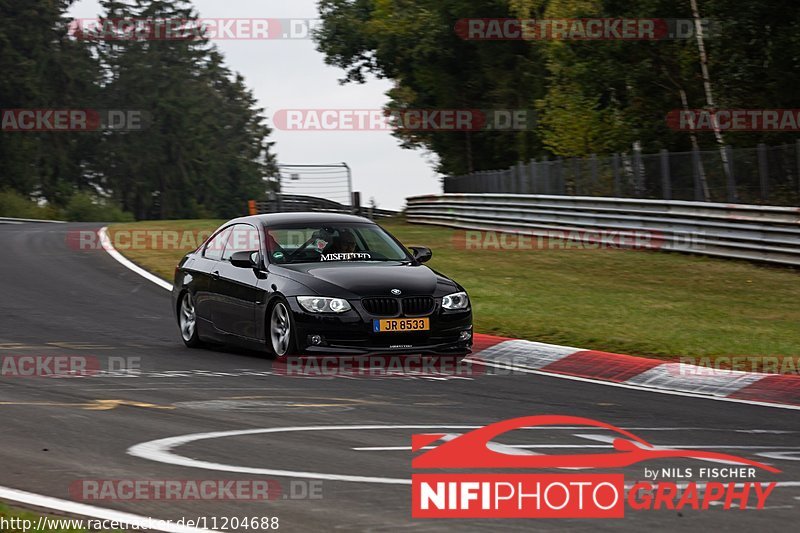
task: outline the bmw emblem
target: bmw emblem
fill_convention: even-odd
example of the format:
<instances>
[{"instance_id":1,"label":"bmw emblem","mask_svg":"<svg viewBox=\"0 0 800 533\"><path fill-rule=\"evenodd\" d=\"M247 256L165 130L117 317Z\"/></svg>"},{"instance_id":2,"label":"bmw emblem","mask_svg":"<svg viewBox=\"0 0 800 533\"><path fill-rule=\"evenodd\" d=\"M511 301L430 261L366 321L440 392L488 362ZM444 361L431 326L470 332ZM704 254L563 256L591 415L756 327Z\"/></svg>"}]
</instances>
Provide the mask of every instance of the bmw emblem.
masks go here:
<instances>
[{"instance_id":1,"label":"bmw emblem","mask_svg":"<svg viewBox=\"0 0 800 533\"><path fill-rule=\"evenodd\" d=\"M398 296L402 294L402 291L399 289L392 289L391 292L392 295Z\"/></svg>"}]
</instances>

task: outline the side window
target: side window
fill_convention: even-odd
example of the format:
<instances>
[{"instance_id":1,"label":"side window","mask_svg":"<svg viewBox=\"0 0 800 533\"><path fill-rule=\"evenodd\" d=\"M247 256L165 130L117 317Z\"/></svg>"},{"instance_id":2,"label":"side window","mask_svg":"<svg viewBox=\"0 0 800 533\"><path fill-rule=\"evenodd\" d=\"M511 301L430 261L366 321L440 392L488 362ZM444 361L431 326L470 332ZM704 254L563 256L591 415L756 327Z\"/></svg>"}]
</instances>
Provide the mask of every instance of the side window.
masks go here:
<instances>
[{"instance_id":1,"label":"side window","mask_svg":"<svg viewBox=\"0 0 800 533\"><path fill-rule=\"evenodd\" d=\"M231 258L234 253L244 251L251 252L260 250L258 232L256 228L247 224L236 224L232 229L228 236L227 243L223 253L221 259L227 261Z\"/></svg>"},{"instance_id":2,"label":"side window","mask_svg":"<svg viewBox=\"0 0 800 533\"><path fill-rule=\"evenodd\" d=\"M222 256L228 237L231 232L231 227L225 229L212 238L205 247L203 252L203 256L208 259L215 260L219 260Z\"/></svg>"}]
</instances>

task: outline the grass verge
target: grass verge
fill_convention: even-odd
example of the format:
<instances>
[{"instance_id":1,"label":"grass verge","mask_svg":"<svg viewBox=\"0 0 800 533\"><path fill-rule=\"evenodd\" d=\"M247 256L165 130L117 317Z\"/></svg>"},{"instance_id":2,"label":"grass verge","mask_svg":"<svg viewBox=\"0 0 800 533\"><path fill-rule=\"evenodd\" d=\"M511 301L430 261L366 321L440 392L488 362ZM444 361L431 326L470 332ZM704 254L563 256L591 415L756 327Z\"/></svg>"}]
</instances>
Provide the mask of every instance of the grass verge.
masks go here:
<instances>
[{"instance_id":1,"label":"grass verge","mask_svg":"<svg viewBox=\"0 0 800 533\"><path fill-rule=\"evenodd\" d=\"M427 245L435 251L430 266L459 281L469 292L474 303L476 332L584 348L653 357L800 356L800 275L796 270L672 253L614 250L558 250L518 251L462 250L455 243L456 230L440 227L407 224L399 219L380 223L407 245ZM170 281L176 264L188 249L119 249L129 259ZM110 232L114 243L116 232L133 230L174 230L213 231L221 221L170 221L112 225Z\"/></svg>"}]
</instances>

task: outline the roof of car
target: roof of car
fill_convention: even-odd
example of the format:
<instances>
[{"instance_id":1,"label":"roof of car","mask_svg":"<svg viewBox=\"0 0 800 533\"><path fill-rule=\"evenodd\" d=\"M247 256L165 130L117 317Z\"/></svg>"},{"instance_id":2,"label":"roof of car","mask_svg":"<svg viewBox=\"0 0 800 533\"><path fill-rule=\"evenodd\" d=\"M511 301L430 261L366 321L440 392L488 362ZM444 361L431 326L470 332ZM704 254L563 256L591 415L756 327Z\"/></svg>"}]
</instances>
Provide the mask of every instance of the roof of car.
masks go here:
<instances>
[{"instance_id":1,"label":"roof of car","mask_svg":"<svg viewBox=\"0 0 800 533\"><path fill-rule=\"evenodd\" d=\"M308 223L312 224L329 223L374 223L370 220L362 217L351 215L334 213L318 212L293 212L291 213L279 213L249 216L237 219L230 222L260 222L267 227L285 224Z\"/></svg>"}]
</instances>

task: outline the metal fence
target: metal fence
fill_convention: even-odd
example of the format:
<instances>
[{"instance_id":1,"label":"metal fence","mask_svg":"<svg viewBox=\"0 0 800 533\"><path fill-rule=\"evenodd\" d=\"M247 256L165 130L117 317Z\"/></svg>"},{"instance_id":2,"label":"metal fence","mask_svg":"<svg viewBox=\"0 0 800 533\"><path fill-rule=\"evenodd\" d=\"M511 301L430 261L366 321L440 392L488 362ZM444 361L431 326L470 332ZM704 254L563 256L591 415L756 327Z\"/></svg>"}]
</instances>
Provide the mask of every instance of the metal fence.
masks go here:
<instances>
[{"instance_id":1,"label":"metal fence","mask_svg":"<svg viewBox=\"0 0 800 533\"><path fill-rule=\"evenodd\" d=\"M556 234L567 240L593 238L592 234L609 233L652 236L647 248L761 261L800 266L800 208L638 199L492 194L443 194L408 198L406 212L407 220L412 223L440 225L465 229L550 238Z\"/></svg>"},{"instance_id":2,"label":"metal fence","mask_svg":"<svg viewBox=\"0 0 800 533\"><path fill-rule=\"evenodd\" d=\"M248 205L248 214L282 213L289 212L323 212L349 214L355 214L367 217L371 219L392 217L398 215L396 211L360 206L352 207L329 199L300 195L278 194L270 201L250 201Z\"/></svg>"},{"instance_id":3,"label":"metal fence","mask_svg":"<svg viewBox=\"0 0 800 533\"><path fill-rule=\"evenodd\" d=\"M786 206L800 206L800 139L794 144L770 147L762 144L755 148L726 148L722 150L679 152L662 151L658 154L642 154L637 151L627 154L615 154L611 156L532 161L516 165L506 170L476 172L468 175L444 177L444 193L489 193L588 196L717 202Z\"/></svg>"}]
</instances>

